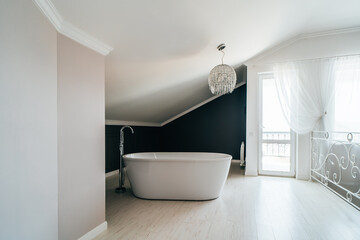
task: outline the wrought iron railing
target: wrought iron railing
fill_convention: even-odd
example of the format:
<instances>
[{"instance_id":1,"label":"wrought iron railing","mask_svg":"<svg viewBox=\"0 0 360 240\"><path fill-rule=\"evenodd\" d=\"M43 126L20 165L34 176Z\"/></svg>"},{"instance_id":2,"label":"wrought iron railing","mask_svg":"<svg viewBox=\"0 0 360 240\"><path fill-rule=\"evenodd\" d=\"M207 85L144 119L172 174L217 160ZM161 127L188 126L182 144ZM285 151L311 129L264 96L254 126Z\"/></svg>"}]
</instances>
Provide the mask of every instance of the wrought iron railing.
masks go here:
<instances>
[{"instance_id":1,"label":"wrought iron railing","mask_svg":"<svg viewBox=\"0 0 360 240\"><path fill-rule=\"evenodd\" d=\"M290 132L274 132L266 131L268 132L263 132L262 141L262 152L263 156L289 157L290 155Z\"/></svg>"},{"instance_id":2,"label":"wrought iron railing","mask_svg":"<svg viewBox=\"0 0 360 240\"><path fill-rule=\"evenodd\" d=\"M360 141L360 133L330 132L312 132L311 141L311 178L317 181L338 195L357 209L360 210Z\"/></svg>"}]
</instances>

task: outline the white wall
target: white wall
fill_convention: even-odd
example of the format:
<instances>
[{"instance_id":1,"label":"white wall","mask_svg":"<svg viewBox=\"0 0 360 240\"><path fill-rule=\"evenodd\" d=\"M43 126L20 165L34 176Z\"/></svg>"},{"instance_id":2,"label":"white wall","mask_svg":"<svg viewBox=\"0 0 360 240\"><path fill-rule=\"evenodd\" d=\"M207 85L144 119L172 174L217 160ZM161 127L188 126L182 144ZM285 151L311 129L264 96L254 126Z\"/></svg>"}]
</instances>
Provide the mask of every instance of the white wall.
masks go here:
<instances>
[{"instance_id":1,"label":"white wall","mask_svg":"<svg viewBox=\"0 0 360 240\"><path fill-rule=\"evenodd\" d=\"M57 59L56 32L30 0L16 0L6 1L0 0L0 7L0 239L13 240L23 239L36 240L54 240L58 239L57 162Z\"/></svg>"},{"instance_id":2,"label":"white wall","mask_svg":"<svg viewBox=\"0 0 360 240\"><path fill-rule=\"evenodd\" d=\"M256 58L245 63L248 67L247 90L247 147L246 145L247 158L246 175L257 175L258 171L258 147L259 123L258 80L258 72L264 72L271 71L271 64L276 62L329 57L340 56L356 54L360 54L360 31L344 32L343 33L330 35L307 36L307 38L300 38L296 41L290 41L277 50L271 50ZM309 179L310 148L309 135L298 136L298 161L296 165L296 176L300 179Z\"/></svg>"},{"instance_id":3,"label":"white wall","mask_svg":"<svg viewBox=\"0 0 360 240\"><path fill-rule=\"evenodd\" d=\"M99 225L105 222L105 106L104 57L64 36L58 34L58 150L59 202L59 239L77 239Z\"/></svg>"},{"instance_id":4,"label":"white wall","mask_svg":"<svg viewBox=\"0 0 360 240\"><path fill-rule=\"evenodd\" d=\"M259 148L258 144L259 130L259 108L258 101L259 103L258 86L258 77L259 79L258 72L261 71L255 67L257 66L248 66L247 71L247 91L246 124L247 125L246 130L246 170L245 174L247 175L256 176L258 173L258 154Z\"/></svg>"}]
</instances>

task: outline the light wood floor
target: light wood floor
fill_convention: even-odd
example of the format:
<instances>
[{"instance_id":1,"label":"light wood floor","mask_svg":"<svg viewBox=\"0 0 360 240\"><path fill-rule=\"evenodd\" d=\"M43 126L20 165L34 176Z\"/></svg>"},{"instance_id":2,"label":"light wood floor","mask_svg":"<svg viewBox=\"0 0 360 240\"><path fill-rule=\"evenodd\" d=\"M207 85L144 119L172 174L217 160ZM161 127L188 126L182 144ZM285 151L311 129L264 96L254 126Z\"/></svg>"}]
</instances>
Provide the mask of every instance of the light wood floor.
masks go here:
<instances>
[{"instance_id":1,"label":"light wood floor","mask_svg":"<svg viewBox=\"0 0 360 240\"><path fill-rule=\"evenodd\" d=\"M337 239L360 239L360 212L355 209L319 184L312 182L296 180L291 178L262 177L245 177L237 162L233 162L222 196L216 200L208 201L164 201L142 200L135 197L131 194L127 183L128 192L124 194L115 194L114 189L117 185L117 176L108 177L107 181L106 204L106 216L108 223L108 230L96 238L97 240L112 239L167 239L179 239L183 240L198 239L222 240L233 239L283 239L287 240L294 239L322 239L326 240Z\"/></svg>"}]
</instances>

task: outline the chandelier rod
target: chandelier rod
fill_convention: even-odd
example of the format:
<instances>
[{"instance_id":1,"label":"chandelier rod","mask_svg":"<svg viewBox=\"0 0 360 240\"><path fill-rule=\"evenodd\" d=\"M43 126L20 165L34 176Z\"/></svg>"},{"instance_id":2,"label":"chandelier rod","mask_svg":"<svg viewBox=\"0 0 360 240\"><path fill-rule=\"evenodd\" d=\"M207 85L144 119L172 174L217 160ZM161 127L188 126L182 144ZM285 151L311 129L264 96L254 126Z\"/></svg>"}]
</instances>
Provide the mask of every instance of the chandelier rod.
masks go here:
<instances>
[{"instance_id":1,"label":"chandelier rod","mask_svg":"<svg viewBox=\"0 0 360 240\"><path fill-rule=\"evenodd\" d=\"M225 48L226 47L224 43L223 43L219 45L218 44L217 49L223 53L222 60L222 64L223 66L223 61L225 54L225 52L223 51Z\"/></svg>"}]
</instances>

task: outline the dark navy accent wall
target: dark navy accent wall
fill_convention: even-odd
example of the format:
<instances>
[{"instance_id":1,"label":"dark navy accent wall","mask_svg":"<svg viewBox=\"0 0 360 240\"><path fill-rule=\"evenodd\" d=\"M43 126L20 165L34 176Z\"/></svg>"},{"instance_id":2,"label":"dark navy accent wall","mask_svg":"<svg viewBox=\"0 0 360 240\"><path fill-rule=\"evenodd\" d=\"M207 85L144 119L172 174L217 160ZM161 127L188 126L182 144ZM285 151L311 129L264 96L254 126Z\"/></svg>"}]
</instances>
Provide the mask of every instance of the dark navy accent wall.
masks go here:
<instances>
[{"instance_id":1,"label":"dark navy accent wall","mask_svg":"<svg viewBox=\"0 0 360 240\"><path fill-rule=\"evenodd\" d=\"M170 123L161 128L161 145L163 151L207 152L215 152L226 153L232 155L234 159L240 159L240 148L241 142L246 140L246 84L234 90L232 94L222 96Z\"/></svg>"},{"instance_id":2,"label":"dark navy accent wall","mask_svg":"<svg viewBox=\"0 0 360 240\"><path fill-rule=\"evenodd\" d=\"M147 152L162 151L160 144L161 130L159 127L144 127L132 126L134 133L133 135L130 129L124 129L125 136L124 134L125 141L124 150L125 154L129 153L140 152ZM107 125L105 129L105 150L106 168L106 172L115 171L113 170L119 169L119 158L120 154L119 150L120 136L120 130L122 126L111 126Z\"/></svg>"},{"instance_id":3,"label":"dark navy accent wall","mask_svg":"<svg viewBox=\"0 0 360 240\"><path fill-rule=\"evenodd\" d=\"M240 146L242 141L246 142L246 84L238 88L231 94L224 95L194 110L162 127L141 127L133 126L134 134L128 129L125 130L125 153L142 152L170 152L175 151L198 152L213 152L226 153L232 155L234 159L240 159ZM119 168L119 139L120 135L119 131L122 126L106 126L106 172L110 172ZM238 82L242 81L246 82L246 66L236 69Z\"/></svg>"}]
</instances>

